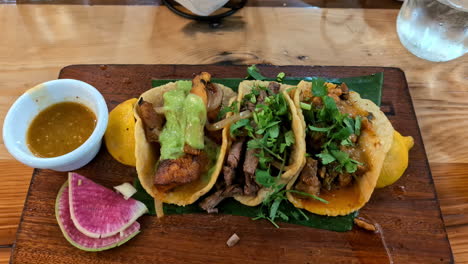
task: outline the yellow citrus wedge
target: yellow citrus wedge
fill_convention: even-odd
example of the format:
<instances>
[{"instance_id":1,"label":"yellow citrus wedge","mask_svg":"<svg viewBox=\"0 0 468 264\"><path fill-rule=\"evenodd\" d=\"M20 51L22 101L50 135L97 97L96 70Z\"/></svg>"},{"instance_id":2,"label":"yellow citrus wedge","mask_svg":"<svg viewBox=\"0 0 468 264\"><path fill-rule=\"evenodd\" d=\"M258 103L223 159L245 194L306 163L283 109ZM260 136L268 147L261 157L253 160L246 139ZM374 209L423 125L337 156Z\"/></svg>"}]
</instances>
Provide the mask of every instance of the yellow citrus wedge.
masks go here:
<instances>
[{"instance_id":1,"label":"yellow citrus wedge","mask_svg":"<svg viewBox=\"0 0 468 264\"><path fill-rule=\"evenodd\" d=\"M135 126L135 121L133 113L133 108L138 99L132 98L118 105L110 112L107 129L104 136L106 147L114 159L123 164L136 167L135 150L135 140L134 136Z\"/></svg>"},{"instance_id":2,"label":"yellow citrus wedge","mask_svg":"<svg viewBox=\"0 0 468 264\"><path fill-rule=\"evenodd\" d=\"M409 150L414 146L414 139L410 136L404 137L398 132L394 130L393 142L390 149L385 158L381 172L379 178L377 182L376 188L382 188L392 184L398 180L402 176L408 165L408 158Z\"/></svg>"}]
</instances>

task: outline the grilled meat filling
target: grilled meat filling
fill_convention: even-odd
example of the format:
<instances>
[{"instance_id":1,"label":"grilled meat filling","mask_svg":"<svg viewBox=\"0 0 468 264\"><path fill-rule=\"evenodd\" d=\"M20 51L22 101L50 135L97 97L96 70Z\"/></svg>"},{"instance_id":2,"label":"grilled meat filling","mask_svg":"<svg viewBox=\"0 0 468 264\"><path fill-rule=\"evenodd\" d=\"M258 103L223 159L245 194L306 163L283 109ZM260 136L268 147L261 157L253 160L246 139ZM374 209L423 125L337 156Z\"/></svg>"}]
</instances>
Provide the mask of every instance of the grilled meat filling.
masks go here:
<instances>
[{"instance_id":1,"label":"grilled meat filling","mask_svg":"<svg viewBox=\"0 0 468 264\"><path fill-rule=\"evenodd\" d=\"M205 152L202 152L198 155L194 155L186 154L181 157L177 159L171 159L161 160L155 175L154 184L163 189L169 190L175 187L192 182L199 179L202 174L207 171L208 158Z\"/></svg>"},{"instance_id":2,"label":"grilled meat filling","mask_svg":"<svg viewBox=\"0 0 468 264\"><path fill-rule=\"evenodd\" d=\"M321 189L331 190L346 187L352 184L355 178L362 176L367 170L365 161L366 156L359 147L359 136L354 133L350 135L349 140L356 145L348 146L341 145L339 149L353 159L360 162L357 166L357 170L353 173L348 173L345 171L340 172L335 169L336 162L326 164L322 164L321 160L315 160L309 157L306 160L306 164L302 171L294 188L299 191L315 195L319 195ZM361 120L361 131L367 129L372 125L367 117L372 114L368 113L359 113L349 102L349 89L344 82L340 85L332 86L328 87L328 96L334 99L340 112L349 114L352 117L360 116ZM307 153L312 157L314 157L321 152L322 147L329 139L326 133L315 133L307 133L306 140ZM322 98L318 97L314 97L310 91L303 92L304 102L308 102L312 104L315 109L321 109L323 106ZM303 112L306 119L308 112Z\"/></svg>"},{"instance_id":3,"label":"grilled meat filling","mask_svg":"<svg viewBox=\"0 0 468 264\"><path fill-rule=\"evenodd\" d=\"M232 144L231 148L229 151L226 163L227 163L223 168L223 172L225 184L229 187L232 183L233 184L236 174L236 168L237 168L240 161L243 150L245 139L243 136L242 138L240 138Z\"/></svg>"},{"instance_id":4,"label":"grilled meat filling","mask_svg":"<svg viewBox=\"0 0 468 264\"><path fill-rule=\"evenodd\" d=\"M159 142L159 136L163 128L164 123L165 119L164 115L156 113L154 109L152 104L140 98L138 105L139 113L142 119L144 125L146 138L150 142Z\"/></svg>"},{"instance_id":5,"label":"grilled meat filling","mask_svg":"<svg viewBox=\"0 0 468 264\"><path fill-rule=\"evenodd\" d=\"M255 196L260 188L255 179L255 173L259 164L259 159L258 157L259 149L247 149L247 145L248 137L246 133L240 134L232 143L231 147L228 152L226 161L222 171L224 177L218 179L217 188L219 189L199 203L200 207L207 211L211 211L222 201L226 198L236 195L244 195ZM280 84L271 81L267 88L259 90L254 104L250 100L242 102L241 111L249 110L253 112L256 111L256 105L264 103L266 98L279 93L280 89ZM257 126L253 122L252 126ZM257 135L261 138L263 135Z\"/></svg>"},{"instance_id":6,"label":"grilled meat filling","mask_svg":"<svg viewBox=\"0 0 468 264\"><path fill-rule=\"evenodd\" d=\"M298 181L295 187L296 190L307 193L315 195L319 195L321 187L321 184L319 178L317 177L318 165L318 161L312 158L308 157L307 156L306 163L298 179Z\"/></svg>"},{"instance_id":7,"label":"grilled meat filling","mask_svg":"<svg viewBox=\"0 0 468 264\"><path fill-rule=\"evenodd\" d=\"M242 188L238 185L231 185L219 190L203 200L203 201L199 203L199 206L203 209L207 211L211 211L221 202L226 198L235 196L236 195L242 194Z\"/></svg>"}]
</instances>

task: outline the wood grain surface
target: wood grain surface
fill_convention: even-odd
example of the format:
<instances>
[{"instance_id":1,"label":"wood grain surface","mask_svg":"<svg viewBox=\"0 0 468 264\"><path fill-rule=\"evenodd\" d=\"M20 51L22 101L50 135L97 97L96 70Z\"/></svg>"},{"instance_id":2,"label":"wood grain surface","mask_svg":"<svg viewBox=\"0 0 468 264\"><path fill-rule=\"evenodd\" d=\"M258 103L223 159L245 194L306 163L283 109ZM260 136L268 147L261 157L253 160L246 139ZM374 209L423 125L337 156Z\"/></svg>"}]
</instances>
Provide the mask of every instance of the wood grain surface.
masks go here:
<instances>
[{"instance_id":1,"label":"wood grain surface","mask_svg":"<svg viewBox=\"0 0 468 264\"><path fill-rule=\"evenodd\" d=\"M2 247L4 248L0 248L0 263L8 263L9 259L10 259L11 249L10 247Z\"/></svg>"},{"instance_id":2,"label":"wood grain surface","mask_svg":"<svg viewBox=\"0 0 468 264\"><path fill-rule=\"evenodd\" d=\"M313 7L336 8L388 8L399 9L402 2L397 0L368 0L364 1L348 0L248 0L245 6L264 7ZM27 4L63 4L67 5L71 4L78 5L152 5L156 6L163 5L162 0L5 0L6 3ZM240 2L239 0L235 1L229 1L233 4Z\"/></svg>"},{"instance_id":3,"label":"wood grain surface","mask_svg":"<svg viewBox=\"0 0 468 264\"><path fill-rule=\"evenodd\" d=\"M427 263L431 262L451 263L452 256L424 149L404 74L400 69L376 67L356 67L258 66L266 76L273 77L279 72L284 72L289 76L303 77L312 76L345 77L366 75L384 71L382 107L395 128L403 134L413 136L415 145L411 152L409 168L398 184L375 192L370 202L360 211L360 215L381 226L381 233L377 234L358 229L343 233L334 232L287 224L282 224L283 228L276 229L266 221L253 221L249 218L221 215L187 215L167 216L161 220L150 216L141 217L142 233L135 239L118 249L100 253L100 257L77 250L66 242L56 222L54 208L57 192L65 181L67 174L48 170L35 169L13 251L12 263L86 263L90 262L117 263L157 263L161 262L178 263L190 262L195 263L211 262L222 263L268 263L275 262L304 263L314 257L314 262L375 263ZM60 78L78 79L91 84L103 94L110 109L129 98L136 97L151 87L151 78L183 79L191 77L198 72L207 71L215 78L241 77L245 75L246 66L180 65L176 66L166 65L73 65L62 69ZM97 157L88 165L77 171L108 187L133 180L136 175L135 169L120 164L111 157L103 146ZM242 238L241 243L233 248L226 247L225 242L234 231Z\"/></svg>"},{"instance_id":4,"label":"wood grain surface","mask_svg":"<svg viewBox=\"0 0 468 264\"><path fill-rule=\"evenodd\" d=\"M395 29L396 10L336 9L247 7L228 19L218 28L212 28L205 24L182 19L163 7L134 6L12 5L0 5L0 78L0 122L15 99L27 89L39 83L56 78L60 69L71 64L111 63L220 64L240 64L265 63L299 65L343 65L400 67L405 71L429 160L432 168L441 168L434 174L437 191L447 190L446 195L439 194L443 213L448 212L443 208L458 208L449 212L452 219L460 219L460 225L447 227L456 263L468 263L468 209L463 206L468 198L468 184L460 185L458 181L452 181L452 176L467 171L468 157L468 135L467 131L468 99L468 88L466 84L468 73L468 61L466 56L447 63L434 63L422 60L412 55L400 44ZM3 245L9 245L13 243L28 186L32 170L14 160L0 143L0 155L3 183L14 180L13 188L0 188L0 235Z\"/></svg>"}]
</instances>

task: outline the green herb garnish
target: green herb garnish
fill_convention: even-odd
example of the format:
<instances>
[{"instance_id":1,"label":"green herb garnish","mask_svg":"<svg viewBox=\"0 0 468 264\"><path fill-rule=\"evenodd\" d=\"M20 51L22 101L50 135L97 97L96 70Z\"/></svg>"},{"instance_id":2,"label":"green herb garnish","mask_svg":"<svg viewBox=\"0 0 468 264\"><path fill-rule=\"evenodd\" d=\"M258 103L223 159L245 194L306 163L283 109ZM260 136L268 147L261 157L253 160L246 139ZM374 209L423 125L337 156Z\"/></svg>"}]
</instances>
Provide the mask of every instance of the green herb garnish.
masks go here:
<instances>
[{"instance_id":1,"label":"green herb garnish","mask_svg":"<svg viewBox=\"0 0 468 264\"><path fill-rule=\"evenodd\" d=\"M300 105L301 109L307 110L311 110L312 107L311 104L307 104L307 103L300 102Z\"/></svg>"},{"instance_id":2,"label":"green herb garnish","mask_svg":"<svg viewBox=\"0 0 468 264\"><path fill-rule=\"evenodd\" d=\"M247 148L258 150L259 165L255 173L256 182L263 187L271 189L272 193L265 198L261 206L259 207L257 215L254 219L266 219L278 228L275 220L280 219L287 222L291 216L297 219L308 219L307 215L299 209L295 208L293 211L295 216L291 215L289 210L285 211L281 210L283 202L288 202L286 194L289 190L284 190L285 184L280 182L280 178L287 161L288 161L289 149L295 142L294 134L291 128L291 115L288 109L289 107L287 102L282 94L273 94L267 88L258 86L252 89L250 93L244 96L242 103L245 104L256 102L252 118L238 121L231 126L231 134L236 135L244 134L250 137L247 143ZM258 101L258 97L264 90L269 96L264 97L262 102ZM275 167L271 164L274 162L281 163L281 168ZM324 200L312 195L303 193L303 195L312 197L319 200ZM271 175L274 171L276 176Z\"/></svg>"},{"instance_id":3,"label":"green herb garnish","mask_svg":"<svg viewBox=\"0 0 468 264\"><path fill-rule=\"evenodd\" d=\"M236 101L234 101L231 105L222 107L219 112L218 115L218 119L222 119L227 113L231 112L235 113L239 113L238 106L237 108L238 102Z\"/></svg>"},{"instance_id":4,"label":"green herb garnish","mask_svg":"<svg viewBox=\"0 0 468 264\"><path fill-rule=\"evenodd\" d=\"M253 79L262 81L266 79L260 72L258 68L257 68L255 64L247 68L247 72L248 76L247 75L246 79L250 79L253 78Z\"/></svg>"},{"instance_id":5,"label":"green herb garnish","mask_svg":"<svg viewBox=\"0 0 468 264\"><path fill-rule=\"evenodd\" d=\"M276 81L280 83L282 83L284 78L285 78L286 74L284 72L280 72L280 74L279 72L276 78Z\"/></svg>"},{"instance_id":6,"label":"green herb garnish","mask_svg":"<svg viewBox=\"0 0 468 264\"><path fill-rule=\"evenodd\" d=\"M265 219L272 223L275 227L279 228L278 224L275 221L275 219L279 218L284 221L290 220L288 214L298 220L302 217L306 220L310 219L301 209L294 207L293 211L283 212L281 209L281 204L284 202L289 203L286 194L288 192L298 194L312 198L325 203L329 203L327 201L315 195L310 194L295 190L286 190L283 188L287 185L285 184L278 183L278 177L271 176L268 171L261 170L257 170L256 175L256 181L261 184L265 187L273 190L273 192L266 197L260 206L256 217L252 220Z\"/></svg>"},{"instance_id":7,"label":"green herb garnish","mask_svg":"<svg viewBox=\"0 0 468 264\"><path fill-rule=\"evenodd\" d=\"M357 169L357 165L360 165L361 163L351 158L348 153L340 150L339 146L355 146L350 138L353 134L359 137L361 126L361 119L358 115L354 120L349 114L340 112L333 98L327 95L328 91L325 81L319 77L312 80L312 91L315 96L320 97L323 103L323 107L319 109L311 109L303 114L313 121L313 125L308 126L310 133L324 133L326 139L321 148L321 152L316 155L321 161L325 165L335 162L334 166L334 170L340 172L354 173Z\"/></svg>"}]
</instances>

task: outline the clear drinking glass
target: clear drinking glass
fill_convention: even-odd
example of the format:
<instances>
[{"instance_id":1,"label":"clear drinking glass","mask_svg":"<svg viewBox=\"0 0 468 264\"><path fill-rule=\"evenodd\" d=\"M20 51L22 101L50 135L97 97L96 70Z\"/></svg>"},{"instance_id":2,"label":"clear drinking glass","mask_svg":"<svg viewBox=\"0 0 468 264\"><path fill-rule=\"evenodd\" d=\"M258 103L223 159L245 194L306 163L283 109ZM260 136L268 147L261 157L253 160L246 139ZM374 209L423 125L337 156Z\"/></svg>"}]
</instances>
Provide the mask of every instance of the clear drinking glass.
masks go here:
<instances>
[{"instance_id":1,"label":"clear drinking glass","mask_svg":"<svg viewBox=\"0 0 468 264\"><path fill-rule=\"evenodd\" d=\"M437 62L442 61L448 61L459 57L468 52L468 0L405 0L402 6L397 19L397 31L401 42L410 52L419 57L428 60Z\"/></svg>"}]
</instances>

